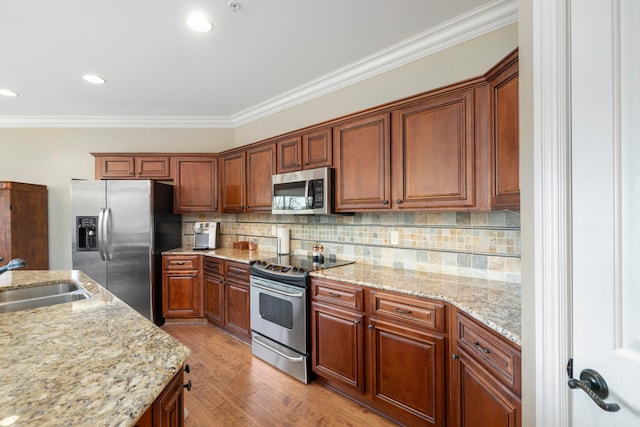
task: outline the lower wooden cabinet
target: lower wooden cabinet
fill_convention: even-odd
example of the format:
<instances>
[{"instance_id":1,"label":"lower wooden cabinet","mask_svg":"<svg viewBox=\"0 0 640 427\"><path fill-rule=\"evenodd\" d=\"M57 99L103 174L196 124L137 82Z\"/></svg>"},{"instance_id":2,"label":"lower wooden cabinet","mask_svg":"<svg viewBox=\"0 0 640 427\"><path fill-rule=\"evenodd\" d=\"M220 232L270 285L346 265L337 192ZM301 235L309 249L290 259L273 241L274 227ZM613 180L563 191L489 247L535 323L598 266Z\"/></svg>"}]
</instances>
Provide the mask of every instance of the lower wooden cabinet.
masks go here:
<instances>
[{"instance_id":1,"label":"lower wooden cabinet","mask_svg":"<svg viewBox=\"0 0 640 427\"><path fill-rule=\"evenodd\" d=\"M135 427L180 427L184 426L184 406L183 369L180 370L144 414L136 422Z\"/></svg>"},{"instance_id":2,"label":"lower wooden cabinet","mask_svg":"<svg viewBox=\"0 0 640 427\"><path fill-rule=\"evenodd\" d=\"M225 328L235 335L247 342L251 340L250 315L249 268L248 264L226 261L225 264Z\"/></svg>"},{"instance_id":3,"label":"lower wooden cabinet","mask_svg":"<svg viewBox=\"0 0 640 427\"><path fill-rule=\"evenodd\" d=\"M220 326L224 326L225 314L225 293L224 270L224 260L210 257L204 257L203 264L203 311L206 318L213 323Z\"/></svg>"},{"instance_id":4,"label":"lower wooden cabinet","mask_svg":"<svg viewBox=\"0 0 640 427\"><path fill-rule=\"evenodd\" d=\"M162 297L163 318L168 319L186 319L203 318L202 307L202 292L201 279L202 275L201 262L201 257L196 255L164 255L163 260Z\"/></svg>"}]
</instances>

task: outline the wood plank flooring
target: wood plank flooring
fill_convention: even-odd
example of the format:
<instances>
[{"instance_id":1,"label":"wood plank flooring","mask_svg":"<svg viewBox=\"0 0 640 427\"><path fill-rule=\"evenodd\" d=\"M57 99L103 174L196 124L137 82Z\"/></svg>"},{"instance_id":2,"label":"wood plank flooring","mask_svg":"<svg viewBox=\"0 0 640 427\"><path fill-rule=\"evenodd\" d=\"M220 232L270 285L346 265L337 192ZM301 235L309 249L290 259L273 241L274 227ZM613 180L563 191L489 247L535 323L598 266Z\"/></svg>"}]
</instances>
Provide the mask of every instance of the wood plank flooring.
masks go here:
<instances>
[{"instance_id":1,"label":"wood plank flooring","mask_svg":"<svg viewBox=\"0 0 640 427\"><path fill-rule=\"evenodd\" d=\"M192 383L191 392L185 391L185 406L189 413L184 427L253 426L359 426L375 427L396 425L388 420L315 382L305 385L252 355L250 346L212 325L185 325L164 325L163 329L191 349L192 355L188 361L192 372L185 375L185 382L190 379Z\"/></svg>"}]
</instances>

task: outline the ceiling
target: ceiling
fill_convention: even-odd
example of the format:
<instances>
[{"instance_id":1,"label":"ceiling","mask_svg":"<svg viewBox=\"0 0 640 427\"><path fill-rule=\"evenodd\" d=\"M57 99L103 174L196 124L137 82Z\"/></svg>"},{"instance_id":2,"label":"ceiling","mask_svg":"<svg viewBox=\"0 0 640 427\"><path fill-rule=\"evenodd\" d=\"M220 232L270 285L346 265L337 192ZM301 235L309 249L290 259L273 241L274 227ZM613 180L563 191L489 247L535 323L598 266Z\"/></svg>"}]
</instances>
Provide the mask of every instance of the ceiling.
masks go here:
<instances>
[{"instance_id":1,"label":"ceiling","mask_svg":"<svg viewBox=\"0 0 640 427\"><path fill-rule=\"evenodd\" d=\"M241 7L235 12L227 0L0 0L0 49L3 59L0 69L0 89L9 89L18 93L17 97L0 96L0 127L65 125L74 126L110 125L115 126L157 125L199 127L234 127L351 84L516 21L516 0L237 0ZM215 26L211 32L199 33L188 28L184 21L193 10L201 10ZM100 75L108 81L102 85L92 85L81 78L88 73Z\"/></svg>"}]
</instances>

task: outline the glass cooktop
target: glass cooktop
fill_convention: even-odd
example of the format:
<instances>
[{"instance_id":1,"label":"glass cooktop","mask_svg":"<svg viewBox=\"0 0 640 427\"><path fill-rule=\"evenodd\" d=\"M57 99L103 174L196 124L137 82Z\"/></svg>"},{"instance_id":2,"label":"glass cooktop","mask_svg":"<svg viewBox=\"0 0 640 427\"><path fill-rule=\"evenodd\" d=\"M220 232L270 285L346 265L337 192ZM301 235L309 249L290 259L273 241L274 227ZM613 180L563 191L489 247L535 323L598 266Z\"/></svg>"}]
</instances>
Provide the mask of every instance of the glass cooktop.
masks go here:
<instances>
[{"instance_id":1,"label":"glass cooktop","mask_svg":"<svg viewBox=\"0 0 640 427\"><path fill-rule=\"evenodd\" d=\"M291 269L308 272L346 265L354 263L354 261L342 260L338 260L333 258L327 257L318 261L314 261L312 257L308 256L308 257L293 255L279 255L279 256L258 261L258 263L265 264L271 267L267 268L272 271L277 271L286 272L287 269Z\"/></svg>"}]
</instances>

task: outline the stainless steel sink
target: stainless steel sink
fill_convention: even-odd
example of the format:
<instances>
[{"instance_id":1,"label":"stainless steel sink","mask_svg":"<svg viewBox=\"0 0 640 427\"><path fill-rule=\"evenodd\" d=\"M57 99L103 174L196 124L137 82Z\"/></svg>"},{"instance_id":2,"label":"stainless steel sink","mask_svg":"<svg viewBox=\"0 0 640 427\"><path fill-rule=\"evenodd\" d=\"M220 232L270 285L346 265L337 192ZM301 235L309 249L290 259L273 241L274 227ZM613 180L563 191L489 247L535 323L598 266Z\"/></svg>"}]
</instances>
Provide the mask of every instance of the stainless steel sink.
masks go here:
<instances>
[{"instance_id":1,"label":"stainless steel sink","mask_svg":"<svg viewBox=\"0 0 640 427\"><path fill-rule=\"evenodd\" d=\"M49 296L63 294L76 291L80 289L79 285L74 283L66 282L64 283L60 283L40 286L24 288L13 289L0 292L0 303L16 301Z\"/></svg>"},{"instance_id":2,"label":"stainless steel sink","mask_svg":"<svg viewBox=\"0 0 640 427\"><path fill-rule=\"evenodd\" d=\"M87 299L91 297L90 293L80 285L68 282L27 288L14 289L0 292L0 313L5 313L59 304Z\"/></svg>"}]
</instances>

